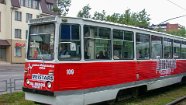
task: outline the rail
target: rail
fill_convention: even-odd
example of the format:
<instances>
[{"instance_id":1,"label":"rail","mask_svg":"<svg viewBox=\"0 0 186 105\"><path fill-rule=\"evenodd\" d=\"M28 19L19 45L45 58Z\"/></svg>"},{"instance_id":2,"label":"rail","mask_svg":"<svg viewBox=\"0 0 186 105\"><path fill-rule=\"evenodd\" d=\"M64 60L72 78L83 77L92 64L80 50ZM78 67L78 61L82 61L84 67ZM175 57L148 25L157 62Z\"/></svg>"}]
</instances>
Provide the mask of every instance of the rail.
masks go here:
<instances>
[{"instance_id":1,"label":"rail","mask_svg":"<svg viewBox=\"0 0 186 105\"><path fill-rule=\"evenodd\" d=\"M182 96L184 97L181 97L165 105L176 105L186 99L186 96Z\"/></svg>"}]
</instances>

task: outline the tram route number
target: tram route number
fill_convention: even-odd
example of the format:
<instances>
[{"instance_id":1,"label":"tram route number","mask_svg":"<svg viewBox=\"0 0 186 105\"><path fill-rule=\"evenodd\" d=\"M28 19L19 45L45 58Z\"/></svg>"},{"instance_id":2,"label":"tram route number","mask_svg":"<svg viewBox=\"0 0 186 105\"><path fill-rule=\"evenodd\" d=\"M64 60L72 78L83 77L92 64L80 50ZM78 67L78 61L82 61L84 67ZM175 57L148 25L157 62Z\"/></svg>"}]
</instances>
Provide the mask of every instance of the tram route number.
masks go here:
<instances>
[{"instance_id":1,"label":"tram route number","mask_svg":"<svg viewBox=\"0 0 186 105\"><path fill-rule=\"evenodd\" d=\"M74 69L67 69L66 72L67 75L74 75L75 72Z\"/></svg>"}]
</instances>

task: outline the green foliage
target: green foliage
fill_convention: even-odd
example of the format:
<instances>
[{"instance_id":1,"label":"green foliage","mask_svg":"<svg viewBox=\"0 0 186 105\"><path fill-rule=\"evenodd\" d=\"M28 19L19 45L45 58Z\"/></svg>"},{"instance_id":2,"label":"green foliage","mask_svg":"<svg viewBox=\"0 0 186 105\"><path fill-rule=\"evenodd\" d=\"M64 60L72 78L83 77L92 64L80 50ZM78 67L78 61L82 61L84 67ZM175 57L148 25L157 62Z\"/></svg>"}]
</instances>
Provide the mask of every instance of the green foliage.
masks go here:
<instances>
[{"instance_id":1,"label":"green foliage","mask_svg":"<svg viewBox=\"0 0 186 105\"><path fill-rule=\"evenodd\" d=\"M114 23L119 23L123 24L136 26L144 28L148 28L150 23L150 19L149 16L145 10L146 9L144 9L138 13L132 13L130 9L127 9L123 14L115 13L114 14L110 16L109 14L107 17L107 21L116 22Z\"/></svg>"},{"instance_id":2,"label":"green foliage","mask_svg":"<svg viewBox=\"0 0 186 105\"><path fill-rule=\"evenodd\" d=\"M132 13L130 9L126 9L128 10L125 10L123 14L117 13L115 13L111 15L106 15L106 14L105 10L102 10L102 12L98 12L98 11L95 12L93 17L92 18L92 19L99 20L103 20L112 22L117 23L129 25L131 25L144 28L148 28L150 23L150 19L149 16L145 10L146 9L144 9L138 13ZM91 18L90 11L91 9L89 5L87 5L83 7L82 10L80 10L77 16L77 17L90 18Z\"/></svg>"},{"instance_id":3,"label":"green foliage","mask_svg":"<svg viewBox=\"0 0 186 105\"><path fill-rule=\"evenodd\" d=\"M104 9L101 13L96 11L94 14L94 15L93 19L98 20L106 20L106 13Z\"/></svg>"},{"instance_id":4,"label":"green foliage","mask_svg":"<svg viewBox=\"0 0 186 105\"><path fill-rule=\"evenodd\" d=\"M139 12L132 12L130 11L132 10L128 9L126 10L125 10L123 14L118 13L114 13L111 15L106 15L106 11L105 10L101 10L103 11L101 12L96 11L93 16L92 19L99 20L103 20L112 22L117 23L129 25L135 26L143 28L149 28L150 24L150 20L151 20L149 16L151 15L147 14L146 10L144 9ZM91 9L89 5L87 5L83 7L82 10L80 10L77 16L77 17L90 18L91 18L90 11ZM186 37L186 32L185 28L182 28L177 31L171 31L166 33L168 33L174 35L185 37ZM163 30L161 29L155 29L155 31L163 32Z\"/></svg>"},{"instance_id":5,"label":"green foliage","mask_svg":"<svg viewBox=\"0 0 186 105\"><path fill-rule=\"evenodd\" d=\"M0 95L0 105L35 105L34 102L28 101L25 100L24 96L24 92L14 92L16 93L8 94Z\"/></svg>"},{"instance_id":6,"label":"green foliage","mask_svg":"<svg viewBox=\"0 0 186 105\"><path fill-rule=\"evenodd\" d=\"M120 14L119 13L115 13L112 15L108 15L106 18L106 20L111 22L118 23L119 23L120 19L119 21L120 17Z\"/></svg>"},{"instance_id":7,"label":"green foliage","mask_svg":"<svg viewBox=\"0 0 186 105\"><path fill-rule=\"evenodd\" d=\"M152 91L148 93L145 93L145 95L141 95L140 97L133 99L135 98L128 100L116 103L115 105L165 105L178 98L185 96L186 92L185 90L186 88L185 86L181 86L175 85L176 86L167 87L167 88L165 87L162 89ZM179 105L181 105L180 103ZM183 105L185 105L184 103Z\"/></svg>"},{"instance_id":8,"label":"green foliage","mask_svg":"<svg viewBox=\"0 0 186 105\"><path fill-rule=\"evenodd\" d=\"M90 11L91 9L89 5L87 5L83 7L82 10L79 11L77 17L87 18L91 18Z\"/></svg>"},{"instance_id":9,"label":"green foliage","mask_svg":"<svg viewBox=\"0 0 186 105\"><path fill-rule=\"evenodd\" d=\"M147 28L149 26L150 22L149 23L150 19L149 17L150 15L149 16L145 10L144 8L143 10L139 12L137 16L138 16L137 20L138 18L138 26L140 27Z\"/></svg>"},{"instance_id":10,"label":"green foliage","mask_svg":"<svg viewBox=\"0 0 186 105\"><path fill-rule=\"evenodd\" d=\"M178 30L174 31L175 30L171 31L167 32L167 33L178 36L186 37L186 29L183 27Z\"/></svg>"},{"instance_id":11,"label":"green foliage","mask_svg":"<svg viewBox=\"0 0 186 105\"><path fill-rule=\"evenodd\" d=\"M185 96L186 92L186 86L184 85L173 85L173 86L161 88L161 89L148 92L149 93L143 93L143 95L140 95L140 97L118 102L113 105L164 105L178 98ZM14 92L16 93L0 95L0 105L37 105L33 103L35 102L25 100L24 92ZM185 105L184 103L183 105Z\"/></svg>"},{"instance_id":12,"label":"green foliage","mask_svg":"<svg viewBox=\"0 0 186 105\"><path fill-rule=\"evenodd\" d=\"M68 14L69 8L71 4L71 0L58 0L58 3L55 5L54 6L53 11L58 15L66 16Z\"/></svg>"}]
</instances>

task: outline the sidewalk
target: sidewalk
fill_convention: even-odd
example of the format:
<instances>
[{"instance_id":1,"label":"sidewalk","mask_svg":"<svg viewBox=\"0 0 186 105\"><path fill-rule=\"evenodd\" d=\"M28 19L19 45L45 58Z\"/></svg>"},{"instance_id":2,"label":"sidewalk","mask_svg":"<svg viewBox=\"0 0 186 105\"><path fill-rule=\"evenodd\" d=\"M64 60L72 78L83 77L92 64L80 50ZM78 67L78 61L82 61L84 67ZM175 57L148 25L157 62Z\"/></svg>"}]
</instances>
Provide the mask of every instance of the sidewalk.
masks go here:
<instances>
[{"instance_id":1,"label":"sidewalk","mask_svg":"<svg viewBox=\"0 0 186 105\"><path fill-rule=\"evenodd\" d=\"M9 70L9 68L14 68L12 69L20 68L24 68L24 64L12 64L8 62L4 62L0 61L0 70L5 70L5 69Z\"/></svg>"},{"instance_id":2,"label":"sidewalk","mask_svg":"<svg viewBox=\"0 0 186 105\"><path fill-rule=\"evenodd\" d=\"M2 65L11 64L9 62L1 61L0 60L0 65Z\"/></svg>"}]
</instances>

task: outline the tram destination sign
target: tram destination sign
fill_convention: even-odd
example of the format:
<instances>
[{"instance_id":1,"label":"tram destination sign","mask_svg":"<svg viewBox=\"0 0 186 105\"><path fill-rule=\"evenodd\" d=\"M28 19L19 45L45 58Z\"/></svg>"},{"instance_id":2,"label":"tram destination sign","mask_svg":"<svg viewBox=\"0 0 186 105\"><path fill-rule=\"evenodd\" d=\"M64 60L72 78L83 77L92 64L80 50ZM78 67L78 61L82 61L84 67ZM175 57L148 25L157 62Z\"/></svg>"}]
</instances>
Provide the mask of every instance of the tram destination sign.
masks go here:
<instances>
[{"instance_id":1,"label":"tram destination sign","mask_svg":"<svg viewBox=\"0 0 186 105\"><path fill-rule=\"evenodd\" d=\"M52 17L47 17L35 19L32 19L28 22L31 24L39 23L48 22L56 21L56 17L54 16L50 16Z\"/></svg>"}]
</instances>

